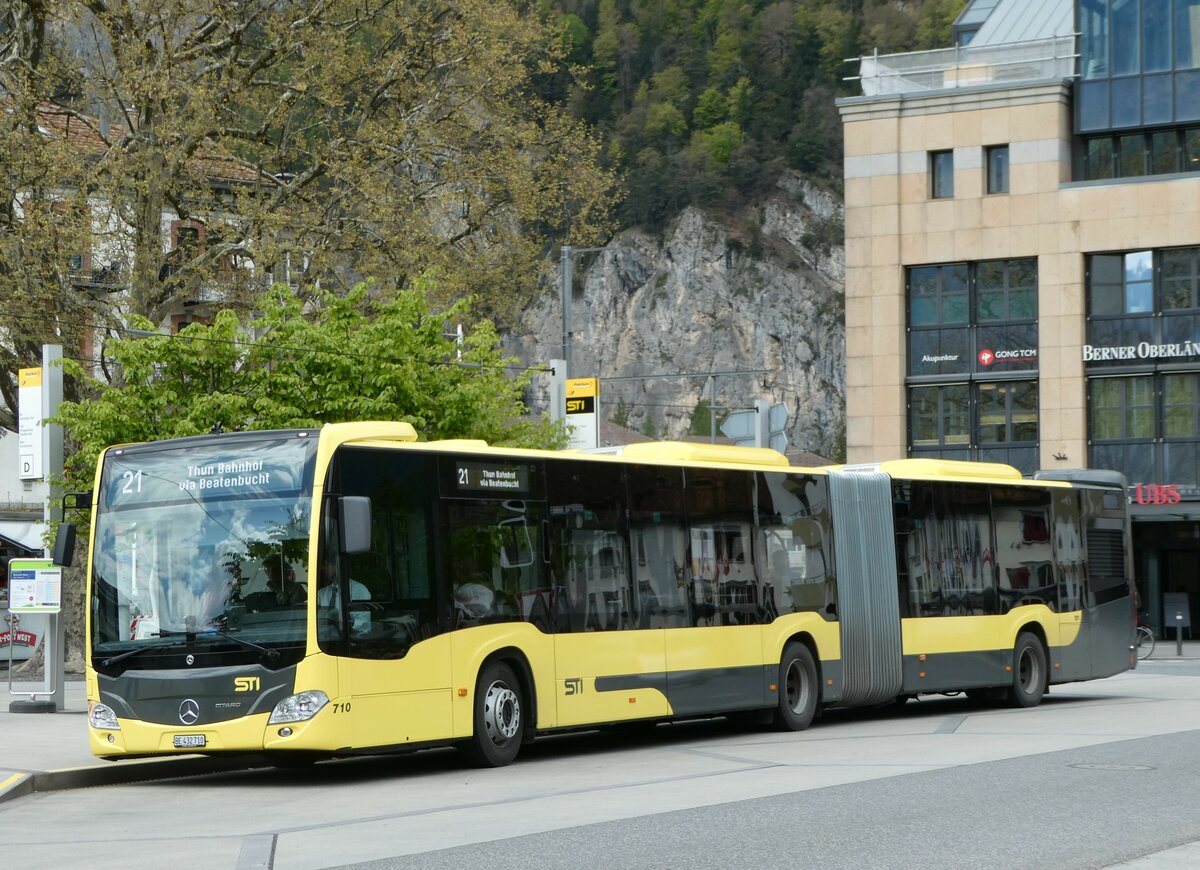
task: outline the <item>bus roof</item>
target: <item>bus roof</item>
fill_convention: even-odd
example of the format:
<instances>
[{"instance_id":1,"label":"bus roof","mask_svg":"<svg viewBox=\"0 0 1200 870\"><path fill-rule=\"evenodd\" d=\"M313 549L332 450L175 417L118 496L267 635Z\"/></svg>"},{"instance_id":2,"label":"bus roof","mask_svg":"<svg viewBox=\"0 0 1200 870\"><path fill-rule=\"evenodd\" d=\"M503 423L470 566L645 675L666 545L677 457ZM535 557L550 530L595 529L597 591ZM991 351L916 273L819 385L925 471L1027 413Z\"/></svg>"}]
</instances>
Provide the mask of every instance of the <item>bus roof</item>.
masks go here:
<instances>
[{"instance_id":1,"label":"bus roof","mask_svg":"<svg viewBox=\"0 0 1200 870\"><path fill-rule=\"evenodd\" d=\"M853 472L860 471L878 471L894 478L907 479L992 481L1021 482L1025 479L1019 470L1008 464L925 458L883 461L879 463L836 466L828 467L829 471Z\"/></svg>"},{"instance_id":2,"label":"bus roof","mask_svg":"<svg viewBox=\"0 0 1200 870\"><path fill-rule=\"evenodd\" d=\"M329 450L338 443L352 442L365 445L375 442L381 447L400 442L407 448L459 452L492 451L516 457L575 458L596 461L622 461L643 464L739 466L750 469L792 470L819 474L876 471L898 479L953 480L989 483L1003 482L1035 484L1013 466L1000 463L925 458L892 460L871 464L835 465L818 468L794 468L782 453L773 449L696 442L666 441L644 442L597 450L566 450L560 451L494 446L482 440L451 439L418 443L415 432L407 423L357 423L327 424L323 432L329 436ZM1109 483L1102 473L1083 470L1076 477L1065 473L1039 473L1038 485L1068 486L1074 483Z\"/></svg>"},{"instance_id":3,"label":"bus roof","mask_svg":"<svg viewBox=\"0 0 1200 870\"><path fill-rule=\"evenodd\" d=\"M1029 480L1015 468L1007 464L927 458L891 460L870 464L834 465L819 468L793 467L781 452L769 448L747 447L697 442L664 441L644 442L596 451L565 450L561 451L493 446L479 439L450 439L422 442L413 426L406 422L390 421L363 421L327 424L320 428L322 451L333 451L339 444L352 443L364 446L393 447L452 452L493 452L516 457L575 458L600 462L625 461L641 464L681 464L740 466L749 469L792 470L812 474L880 472L897 479L952 480L979 482L1010 482L1056 486L1091 485L1106 487L1124 487L1125 481L1120 474L1097 469L1074 469L1039 471ZM296 435L307 430L279 430L210 434L170 440L181 444L207 442L230 437L244 438L285 434ZM153 442L140 445L116 445L110 449L152 446Z\"/></svg>"}]
</instances>

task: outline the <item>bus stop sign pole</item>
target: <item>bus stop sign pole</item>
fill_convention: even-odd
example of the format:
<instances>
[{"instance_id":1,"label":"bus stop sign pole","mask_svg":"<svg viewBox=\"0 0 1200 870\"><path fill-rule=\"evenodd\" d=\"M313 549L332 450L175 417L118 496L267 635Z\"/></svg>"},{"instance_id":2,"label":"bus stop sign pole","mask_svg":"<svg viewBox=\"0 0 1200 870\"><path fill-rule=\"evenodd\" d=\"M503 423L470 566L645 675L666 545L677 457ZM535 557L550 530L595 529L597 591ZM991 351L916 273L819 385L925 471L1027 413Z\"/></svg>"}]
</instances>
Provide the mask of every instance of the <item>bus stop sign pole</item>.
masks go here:
<instances>
[{"instance_id":1,"label":"bus stop sign pole","mask_svg":"<svg viewBox=\"0 0 1200 870\"><path fill-rule=\"evenodd\" d=\"M8 685L10 696L26 696L10 702L9 713L55 713L59 707L56 697L62 689L61 651L54 642L59 626L59 613L61 602L61 568L46 559L11 559L9 565L10 598L9 606L13 627L10 631ZM42 642L44 654L44 686L38 691L13 691L12 639L21 613L28 614L46 614L47 623Z\"/></svg>"}]
</instances>

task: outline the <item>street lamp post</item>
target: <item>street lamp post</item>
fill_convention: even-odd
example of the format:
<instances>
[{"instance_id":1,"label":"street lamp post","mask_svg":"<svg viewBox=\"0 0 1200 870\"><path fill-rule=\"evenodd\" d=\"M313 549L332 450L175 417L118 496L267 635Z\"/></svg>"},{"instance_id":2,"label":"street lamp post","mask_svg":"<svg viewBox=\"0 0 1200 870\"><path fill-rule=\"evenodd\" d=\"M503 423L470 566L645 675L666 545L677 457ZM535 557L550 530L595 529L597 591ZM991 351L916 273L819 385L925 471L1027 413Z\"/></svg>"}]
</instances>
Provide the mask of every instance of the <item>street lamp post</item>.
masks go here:
<instances>
[{"instance_id":1,"label":"street lamp post","mask_svg":"<svg viewBox=\"0 0 1200 870\"><path fill-rule=\"evenodd\" d=\"M562 355L566 378L571 377L571 327L572 281L573 270L572 265L572 257L577 254L602 251L604 247L586 247L582 248L563 245L561 249L561 293L562 315Z\"/></svg>"}]
</instances>

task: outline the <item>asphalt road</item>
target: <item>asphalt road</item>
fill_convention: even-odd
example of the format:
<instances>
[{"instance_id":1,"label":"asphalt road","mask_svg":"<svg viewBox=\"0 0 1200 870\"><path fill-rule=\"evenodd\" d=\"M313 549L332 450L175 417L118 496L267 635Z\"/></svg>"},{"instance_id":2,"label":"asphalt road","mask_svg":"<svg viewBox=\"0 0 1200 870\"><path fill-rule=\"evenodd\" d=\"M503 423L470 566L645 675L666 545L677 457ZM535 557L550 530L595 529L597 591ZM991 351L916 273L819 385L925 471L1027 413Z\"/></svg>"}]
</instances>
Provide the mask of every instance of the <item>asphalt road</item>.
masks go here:
<instances>
[{"instance_id":1,"label":"asphalt road","mask_svg":"<svg viewBox=\"0 0 1200 870\"><path fill-rule=\"evenodd\" d=\"M470 867L563 868L598 866L636 868L956 868L1086 868L1116 865L1171 846L1200 840L1200 805L1192 791L1200 781L1199 732L1123 741L1082 749L905 775L847 785L674 812L354 865L358 868L420 868L430 870Z\"/></svg>"},{"instance_id":2,"label":"asphalt road","mask_svg":"<svg viewBox=\"0 0 1200 870\"><path fill-rule=\"evenodd\" d=\"M1108 867L1130 862L1133 868L1200 865L1200 846L1151 860L1145 857L1200 840L1200 805L1192 791L1200 782L1200 663L1163 660L1106 681L1056 688L1041 707L1030 710L988 709L959 698L932 698L887 711L833 711L801 735L736 729L719 720L661 727L646 733L593 733L540 741L510 768L482 771L463 767L451 751L320 764L306 771L258 770L160 782L37 794L0 804L0 865L31 869L84 865L103 868L362 868L802 867Z\"/></svg>"}]
</instances>

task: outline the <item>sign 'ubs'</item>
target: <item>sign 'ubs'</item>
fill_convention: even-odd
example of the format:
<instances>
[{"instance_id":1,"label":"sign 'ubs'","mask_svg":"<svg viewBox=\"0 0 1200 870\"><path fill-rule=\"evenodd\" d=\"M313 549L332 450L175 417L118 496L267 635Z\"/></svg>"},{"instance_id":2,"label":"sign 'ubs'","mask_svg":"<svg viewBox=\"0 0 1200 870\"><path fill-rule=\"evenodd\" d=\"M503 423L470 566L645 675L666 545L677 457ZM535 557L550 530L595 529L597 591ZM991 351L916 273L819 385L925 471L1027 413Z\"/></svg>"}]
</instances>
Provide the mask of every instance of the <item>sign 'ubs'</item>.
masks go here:
<instances>
[{"instance_id":1,"label":"sign 'ubs'","mask_svg":"<svg viewBox=\"0 0 1200 870\"><path fill-rule=\"evenodd\" d=\"M1134 499L1137 505L1171 505L1178 504L1181 500L1180 486L1175 484L1167 485L1138 485L1134 487Z\"/></svg>"}]
</instances>

